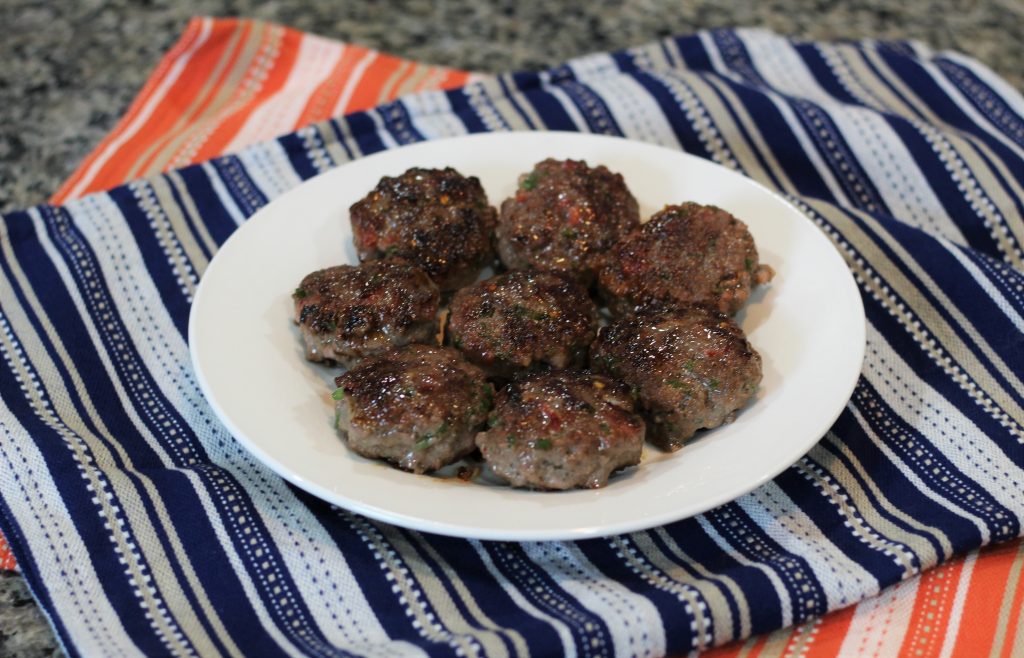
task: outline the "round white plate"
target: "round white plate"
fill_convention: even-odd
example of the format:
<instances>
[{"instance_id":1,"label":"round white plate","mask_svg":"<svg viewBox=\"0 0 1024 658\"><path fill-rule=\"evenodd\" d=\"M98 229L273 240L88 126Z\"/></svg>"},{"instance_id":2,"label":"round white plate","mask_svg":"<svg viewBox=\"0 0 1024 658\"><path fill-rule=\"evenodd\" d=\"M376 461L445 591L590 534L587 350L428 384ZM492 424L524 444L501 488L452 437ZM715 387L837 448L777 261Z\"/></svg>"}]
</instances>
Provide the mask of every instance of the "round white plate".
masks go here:
<instances>
[{"instance_id":1,"label":"round white plate","mask_svg":"<svg viewBox=\"0 0 1024 658\"><path fill-rule=\"evenodd\" d=\"M510 540L582 539L648 528L694 515L731 500L766 482L806 453L834 422L851 394L861 366L865 342L864 312L856 284L835 248L812 222L779 196L733 171L679 151L617 138L572 133L522 132L485 134L425 142L372 155L324 173L276 199L249 219L221 248L203 276L191 310L189 336L192 360L202 389L217 416L249 451L288 481L326 501L376 519L419 530L463 537ZM554 493L526 491L406 473L351 453L333 429L332 379L341 370L305 362L298 332L293 324L291 292L308 272L331 265L356 262L347 208L370 191L383 175L398 175L410 167L454 167L462 173L479 177L493 206L514 192L517 176L545 157L584 159L622 173L646 217L666 204L691 200L723 207L748 223L763 262L775 268L776 279L758 291L737 318L763 359L764 377L757 400L742 411L734 423L706 432L674 455L647 446L642 464L615 477L605 489Z\"/></svg>"}]
</instances>

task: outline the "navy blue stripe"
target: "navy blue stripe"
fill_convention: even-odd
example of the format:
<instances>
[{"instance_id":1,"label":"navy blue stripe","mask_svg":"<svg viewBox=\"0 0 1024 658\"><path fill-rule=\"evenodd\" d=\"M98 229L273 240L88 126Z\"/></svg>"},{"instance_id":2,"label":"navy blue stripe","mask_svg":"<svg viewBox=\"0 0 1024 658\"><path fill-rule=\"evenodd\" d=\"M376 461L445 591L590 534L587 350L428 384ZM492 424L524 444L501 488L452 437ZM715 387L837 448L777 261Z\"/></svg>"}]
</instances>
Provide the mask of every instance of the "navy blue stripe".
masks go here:
<instances>
[{"instance_id":1,"label":"navy blue stripe","mask_svg":"<svg viewBox=\"0 0 1024 658\"><path fill-rule=\"evenodd\" d=\"M315 140L317 146L323 146L320 132L321 126L326 124L316 124L279 138L278 140L287 155L288 161L292 168L302 180L306 180L320 173L319 168L314 165L314 161L307 149L307 140ZM335 164L325 149L321 151L323 157Z\"/></svg>"},{"instance_id":2,"label":"navy blue stripe","mask_svg":"<svg viewBox=\"0 0 1024 658\"><path fill-rule=\"evenodd\" d=\"M185 183L192 200L202 217L196 218L206 230L217 245L222 245L237 227L234 219L222 203L214 188L209 176L202 166L191 166L177 171ZM213 254L207 252L203 243L204 251L211 258Z\"/></svg>"},{"instance_id":3,"label":"navy blue stripe","mask_svg":"<svg viewBox=\"0 0 1024 658\"><path fill-rule=\"evenodd\" d=\"M210 161L218 173L229 193L244 216L248 218L267 203L268 199L254 182L237 157L233 156L223 156Z\"/></svg>"},{"instance_id":4,"label":"navy blue stripe","mask_svg":"<svg viewBox=\"0 0 1024 658\"><path fill-rule=\"evenodd\" d=\"M452 109L465 126L470 133L486 132L487 128L481 119L470 106L466 89L472 88L475 89L479 87L478 83L461 89L444 92Z\"/></svg>"},{"instance_id":5,"label":"navy blue stripe","mask_svg":"<svg viewBox=\"0 0 1024 658\"><path fill-rule=\"evenodd\" d=\"M648 91L668 120L678 141L685 152L707 159L712 159L712 154L698 135L686 113L674 96L670 87L670 82L685 86L685 82L669 73L637 73L636 78L637 82Z\"/></svg>"}]
</instances>

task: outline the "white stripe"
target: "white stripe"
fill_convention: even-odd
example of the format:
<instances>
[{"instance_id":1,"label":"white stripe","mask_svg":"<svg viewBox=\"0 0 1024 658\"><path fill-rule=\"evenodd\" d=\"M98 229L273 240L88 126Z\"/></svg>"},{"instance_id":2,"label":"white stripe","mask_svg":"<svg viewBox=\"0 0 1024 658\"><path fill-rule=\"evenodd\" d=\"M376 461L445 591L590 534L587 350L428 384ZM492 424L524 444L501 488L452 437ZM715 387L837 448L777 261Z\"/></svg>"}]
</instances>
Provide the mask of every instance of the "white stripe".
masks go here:
<instances>
[{"instance_id":1,"label":"white stripe","mask_svg":"<svg viewBox=\"0 0 1024 658\"><path fill-rule=\"evenodd\" d=\"M564 110L574 124L577 130L583 132L590 132L589 125L572 100L559 86L551 85L546 85L544 90L549 93L557 99Z\"/></svg>"},{"instance_id":2,"label":"white stripe","mask_svg":"<svg viewBox=\"0 0 1024 658\"><path fill-rule=\"evenodd\" d=\"M637 140L682 150L682 145L678 140L665 114L654 99L644 87L631 76L617 75L603 80L593 80L587 84L603 99L626 137Z\"/></svg>"},{"instance_id":3,"label":"white stripe","mask_svg":"<svg viewBox=\"0 0 1024 658\"><path fill-rule=\"evenodd\" d=\"M942 57L946 58L971 71L986 84L1018 115L1017 119L1024 120L1024 97L1019 90L1009 84L986 66L971 58L952 51L945 51L940 53Z\"/></svg>"},{"instance_id":4,"label":"white stripe","mask_svg":"<svg viewBox=\"0 0 1024 658\"><path fill-rule=\"evenodd\" d=\"M445 93L438 91L432 91L408 96L402 99L402 103L409 113L410 120L416 131L429 139L467 134L468 130L455 114Z\"/></svg>"},{"instance_id":5,"label":"white stripe","mask_svg":"<svg viewBox=\"0 0 1024 658\"><path fill-rule=\"evenodd\" d=\"M141 650L133 644L106 594L101 580L88 557L89 551L79 535L57 487L50 475L46 461L29 434L17 421L14 415L0 398L0 463L5 473L21 473L21 478L7 477L0 478L0 487L11 511L12 519L22 532L57 618L63 623L79 654L85 656L143 656ZM7 324L0 315L0 323ZM31 471L31 479L24 476Z\"/></svg>"},{"instance_id":6,"label":"white stripe","mask_svg":"<svg viewBox=\"0 0 1024 658\"><path fill-rule=\"evenodd\" d=\"M222 180L213 167L209 162L204 162L201 166L221 204L238 226L245 220L245 217L224 185Z\"/></svg>"},{"instance_id":7,"label":"white stripe","mask_svg":"<svg viewBox=\"0 0 1024 658\"><path fill-rule=\"evenodd\" d=\"M909 225L924 229L941 237L963 244L968 242L959 227L951 218L929 184L927 176L920 170L906 145L879 114L864 108L850 107L831 111L832 118L857 161L866 171L892 216ZM947 185L954 185L955 181L943 181Z\"/></svg>"},{"instance_id":8,"label":"white stripe","mask_svg":"<svg viewBox=\"0 0 1024 658\"><path fill-rule=\"evenodd\" d=\"M609 629L614 646L614 656L660 656L666 653L665 625L658 610L649 599L604 576L583 554L576 544L564 542L531 542L523 545L524 553L550 574L563 589L602 619Z\"/></svg>"},{"instance_id":9,"label":"white stripe","mask_svg":"<svg viewBox=\"0 0 1024 658\"><path fill-rule=\"evenodd\" d=\"M366 70L374 60L378 57L378 53L374 51L369 51L359 60L348 75L348 78L339 98L331 112L331 116L338 116L344 113L345 109L348 105Z\"/></svg>"},{"instance_id":10,"label":"white stripe","mask_svg":"<svg viewBox=\"0 0 1024 658\"><path fill-rule=\"evenodd\" d=\"M926 61L921 61L921 68L929 74L933 80L956 106L961 111L968 116L975 125L983 129L992 137L1000 142L1008 149L1020 158L1024 159L1024 151L1019 144L1010 139L997 127L992 124L987 117L980 114L975 108L973 103L954 85L946 78L945 74L934 65Z\"/></svg>"},{"instance_id":11,"label":"white stripe","mask_svg":"<svg viewBox=\"0 0 1024 658\"><path fill-rule=\"evenodd\" d=\"M297 186L302 180L291 166L283 146L275 139L256 146L244 149L236 155L245 171L267 199L271 200Z\"/></svg>"},{"instance_id":12,"label":"white stripe","mask_svg":"<svg viewBox=\"0 0 1024 658\"><path fill-rule=\"evenodd\" d=\"M141 357L142 365L158 382L167 382L162 391L174 408L197 433L212 462L230 472L259 507L264 525L276 546L289 546L296 550L281 551L285 566L296 583L296 594L303 596L317 625L330 642L341 645L369 645L382 657L390 655L388 640L341 553L322 549L335 543L306 506L297 501L282 479L272 474L237 443L219 423L205 423L211 413L193 376L187 345L163 305L123 217L107 195L93 195L71 207L78 216L76 224L95 249L117 311ZM228 552L236 566L235 573L251 592L257 589L247 574L226 531L219 528L221 547ZM214 510L211 497L216 494L196 485L211 521L217 527L226 520ZM263 609L259 597L254 596L246 604L255 606L268 631L277 635L275 623ZM171 461L163 447L150 439L150 447L167 462ZM271 583L261 583L263 598L273 598ZM127 413L134 407L118 388ZM339 596L332 597L330 592L345 592L344 600ZM322 565L317 557L332 558Z\"/></svg>"},{"instance_id":13,"label":"white stripe","mask_svg":"<svg viewBox=\"0 0 1024 658\"><path fill-rule=\"evenodd\" d=\"M861 657L898 656L913 610L913 605L897 605L900 600L912 601L920 580L916 578L886 589L879 596L868 599L858 605L837 655L850 658Z\"/></svg>"},{"instance_id":14,"label":"white stripe","mask_svg":"<svg viewBox=\"0 0 1024 658\"><path fill-rule=\"evenodd\" d=\"M520 586L510 582L494 563L490 555L482 543L478 540L469 540L490 574L500 585L505 594L511 599L518 609L549 625L559 637L561 643L560 652L554 652L553 655L560 655L564 658L576 658L577 654L575 644L570 630L566 624L559 619L548 614L539 609L523 596Z\"/></svg>"},{"instance_id":15,"label":"white stripe","mask_svg":"<svg viewBox=\"0 0 1024 658\"><path fill-rule=\"evenodd\" d=\"M1024 479L1024 471L1010 460L998 458L1003 452L998 443L990 438L967 416L923 380L919 379L899 354L894 351L883 336L869 323L867 329L868 357L865 361L864 375L884 400L887 406L908 425L924 435L934 450L945 456L963 475L970 485L987 493L998 503L1019 516L1024 516L1024 492L1019 485ZM1002 513L993 512L989 522L1009 524L1009 519L999 517ZM904 459L891 455L894 464L905 464ZM877 358L870 358L872 351L877 352ZM926 462L922 462L922 466L931 466ZM989 539L986 529L985 543Z\"/></svg>"},{"instance_id":16,"label":"white stripe","mask_svg":"<svg viewBox=\"0 0 1024 658\"><path fill-rule=\"evenodd\" d=\"M826 604L829 610L844 607L879 591L880 587L878 580L867 570L849 557L829 540L792 499L774 482L770 482L736 501L770 539L774 541L782 550L804 559L827 596ZM808 598L805 602L808 611L814 611L813 601ZM793 585L811 592L810 585Z\"/></svg>"},{"instance_id":17,"label":"white stripe","mask_svg":"<svg viewBox=\"0 0 1024 658\"><path fill-rule=\"evenodd\" d=\"M212 19L204 17L200 34L195 43L178 58L161 83L129 126L100 153L88 168L79 181L66 196L70 198L79 196L88 185L99 170L116 152L119 148L139 131L160 104L170 88L181 74L189 60L208 38L212 27Z\"/></svg>"},{"instance_id":18,"label":"white stripe","mask_svg":"<svg viewBox=\"0 0 1024 658\"><path fill-rule=\"evenodd\" d=\"M939 658L951 658L959 632L960 626L964 616L964 609L973 574L973 570L980 553L976 550L967 554L964 559L953 602L949 615L945 634Z\"/></svg>"},{"instance_id":19,"label":"white stripe","mask_svg":"<svg viewBox=\"0 0 1024 658\"><path fill-rule=\"evenodd\" d=\"M941 244L945 247L970 274L975 281L989 296L999 309L1014 325L1018 331L1024 333L1024 318L1018 313L1013 305L992 283L989 277L982 272L976 264L971 260L956 246L940 239Z\"/></svg>"},{"instance_id":20,"label":"white stripe","mask_svg":"<svg viewBox=\"0 0 1024 658\"><path fill-rule=\"evenodd\" d=\"M696 517L702 529L718 546L726 554L742 566L754 568L762 572L770 582L778 599L781 616L780 627L791 626L794 622L793 600L790 593L775 569L770 568L762 562L751 560L731 545L703 515ZM752 605L757 605L757 602L751 602Z\"/></svg>"},{"instance_id":21,"label":"white stripe","mask_svg":"<svg viewBox=\"0 0 1024 658\"><path fill-rule=\"evenodd\" d=\"M275 137L292 129L296 124L309 100L309 92L327 79L344 52L344 47L336 42L312 35L303 35L293 64L286 80L279 90L261 102L249 116L223 152L228 153L257 142Z\"/></svg>"}]
</instances>

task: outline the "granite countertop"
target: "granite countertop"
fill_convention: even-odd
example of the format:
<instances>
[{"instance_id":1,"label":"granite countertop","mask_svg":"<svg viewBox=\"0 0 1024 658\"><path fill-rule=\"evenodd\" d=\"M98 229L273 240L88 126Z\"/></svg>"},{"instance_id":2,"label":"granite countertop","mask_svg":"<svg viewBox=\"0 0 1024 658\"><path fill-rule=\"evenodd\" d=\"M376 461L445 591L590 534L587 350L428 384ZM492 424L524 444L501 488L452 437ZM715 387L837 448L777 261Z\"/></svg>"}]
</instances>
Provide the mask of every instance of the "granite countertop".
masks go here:
<instances>
[{"instance_id":1,"label":"granite countertop","mask_svg":"<svg viewBox=\"0 0 1024 658\"><path fill-rule=\"evenodd\" d=\"M917 39L937 50L954 49L981 60L1019 89L1024 89L1024 0L907 0L896 4L886 0L767 0L730 3L717 0L593 0L587 3L560 3L531 0L361 0L316 4L298 0L277 0L263 4L250 0L139 0L80 0L70 3L24 0L0 0L0 25L7 27L0 43L0 212L42 203L113 126L166 49L172 45L192 15L243 16L264 19L403 56L463 68L494 72L517 68L541 68L584 53L621 48L703 28L730 26L758 26L803 39ZM0 655L22 658L63 654L19 575L0 574Z\"/></svg>"}]
</instances>

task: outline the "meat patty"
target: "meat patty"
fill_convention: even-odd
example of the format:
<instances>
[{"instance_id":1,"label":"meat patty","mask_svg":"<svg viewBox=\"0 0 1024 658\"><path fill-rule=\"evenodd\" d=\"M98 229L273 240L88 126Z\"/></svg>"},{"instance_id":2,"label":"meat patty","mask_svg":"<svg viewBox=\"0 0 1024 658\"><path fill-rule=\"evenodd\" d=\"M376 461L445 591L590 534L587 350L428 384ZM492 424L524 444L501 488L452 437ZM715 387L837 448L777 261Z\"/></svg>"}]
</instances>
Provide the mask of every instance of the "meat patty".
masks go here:
<instances>
[{"instance_id":1,"label":"meat patty","mask_svg":"<svg viewBox=\"0 0 1024 658\"><path fill-rule=\"evenodd\" d=\"M448 341L463 352L470 361L480 366L492 376L506 377L518 371L539 367L543 364L559 368L585 363L587 349L596 334L598 317L596 306L580 283L552 272L512 271L459 290L452 299L447 328Z\"/></svg>"},{"instance_id":2,"label":"meat patty","mask_svg":"<svg viewBox=\"0 0 1024 658\"><path fill-rule=\"evenodd\" d=\"M692 306L674 310L640 314L622 319L602 329L591 349L590 362L593 369L621 380L632 388L648 422L648 438L662 449L677 450L701 428L713 428L732 420L736 412L755 396L762 374L761 357L749 343L740 327L727 315L702 307Z\"/></svg>"},{"instance_id":3,"label":"meat patty","mask_svg":"<svg viewBox=\"0 0 1024 658\"><path fill-rule=\"evenodd\" d=\"M634 413L634 404L625 385L600 375L567 370L533 374L514 380L499 393L495 408L488 421L489 429L477 435L476 442L486 462L494 472L516 487L563 490L578 487L595 488L605 486L612 471L640 463L644 439L645 427L642 419Z\"/></svg>"},{"instance_id":4,"label":"meat patty","mask_svg":"<svg viewBox=\"0 0 1024 658\"><path fill-rule=\"evenodd\" d=\"M594 279L601 257L619 237L639 224L639 206L620 174L610 172L604 165L591 168L584 161L547 159L537 164L531 172L520 176L516 194L502 203L496 232L498 253L502 262L509 269L555 270L569 273L587 285Z\"/></svg>"},{"instance_id":5,"label":"meat patty","mask_svg":"<svg viewBox=\"0 0 1024 658\"><path fill-rule=\"evenodd\" d=\"M623 315L641 306L655 305L667 308L694 303L709 305L731 315L739 310L749 297L752 286L768 282L774 274L770 267L759 264L756 246L745 224L726 211L716 207L687 202L680 205L668 205L644 224L630 232L611 249L598 278L599 289L610 310L617 315Z\"/></svg>"},{"instance_id":6,"label":"meat patty","mask_svg":"<svg viewBox=\"0 0 1024 658\"><path fill-rule=\"evenodd\" d=\"M421 266L443 291L454 290L473 281L484 266L493 263L492 236L496 222L497 211L489 205L484 191L477 177L465 177L452 168L438 169L411 168L398 177L384 177L368 195L350 207L350 219L356 248L361 261L394 255L404 257Z\"/></svg>"},{"instance_id":7,"label":"meat patty","mask_svg":"<svg viewBox=\"0 0 1024 658\"><path fill-rule=\"evenodd\" d=\"M413 343L369 358L336 379L336 426L352 450L365 457L385 459L402 469L418 473L429 472L445 466L472 452L477 431L485 422L492 407L494 390L480 369L467 362L457 350Z\"/></svg>"},{"instance_id":8,"label":"meat patty","mask_svg":"<svg viewBox=\"0 0 1024 658\"><path fill-rule=\"evenodd\" d=\"M438 288L421 268L403 260L388 259L368 262L358 266L342 265L317 271L306 276L293 293L296 317L304 340L307 359L311 361L334 361L348 367L363 357L379 353L390 347L429 340L434 332L440 297Z\"/></svg>"}]
</instances>

